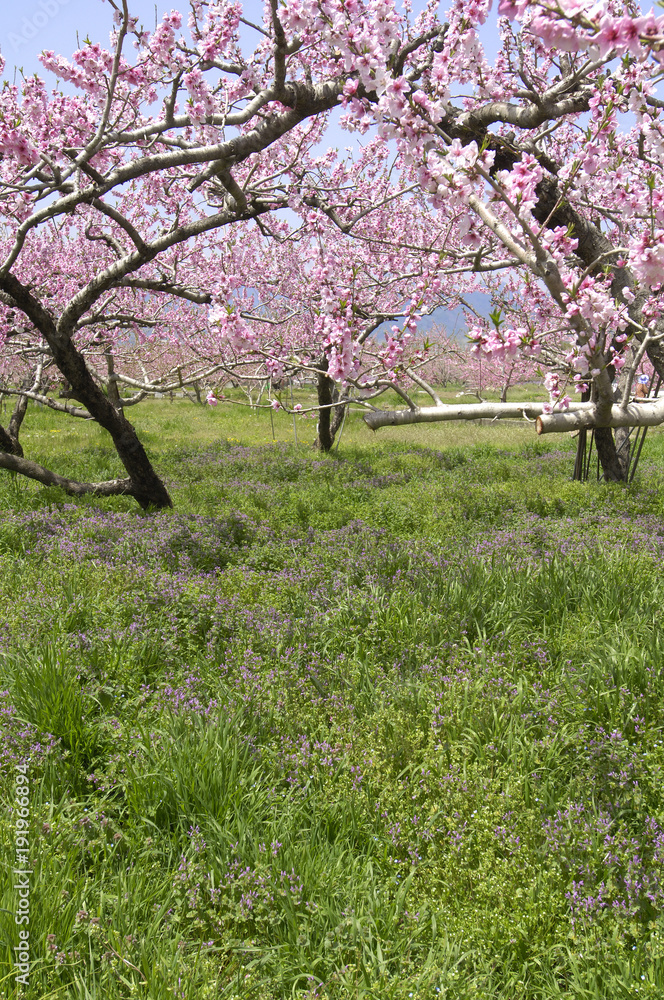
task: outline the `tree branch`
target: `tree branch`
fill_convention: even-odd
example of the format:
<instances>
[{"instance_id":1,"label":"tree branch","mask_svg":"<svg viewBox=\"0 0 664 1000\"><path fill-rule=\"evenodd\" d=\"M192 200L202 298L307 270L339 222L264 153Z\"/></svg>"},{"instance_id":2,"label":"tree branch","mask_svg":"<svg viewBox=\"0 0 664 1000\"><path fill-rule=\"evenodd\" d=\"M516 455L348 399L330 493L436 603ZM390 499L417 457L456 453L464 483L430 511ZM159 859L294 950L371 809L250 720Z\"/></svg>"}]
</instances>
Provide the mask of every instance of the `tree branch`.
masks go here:
<instances>
[{"instance_id":1,"label":"tree branch","mask_svg":"<svg viewBox=\"0 0 664 1000\"><path fill-rule=\"evenodd\" d=\"M59 475L34 462L21 457L0 451L0 468L15 472L37 481L46 486L57 486L70 495L75 496L89 495L102 496L128 495L135 496L134 488L130 479L119 479L94 483L82 483Z\"/></svg>"},{"instance_id":2,"label":"tree branch","mask_svg":"<svg viewBox=\"0 0 664 1000\"><path fill-rule=\"evenodd\" d=\"M543 414L545 406L551 405L543 402L500 403L485 402L476 404L446 404L429 407L417 407L406 410L373 410L364 416L364 420L373 431L381 427L455 420L467 420L508 418L513 419L528 418L532 419ZM589 410L595 408L593 403L571 403L570 408L575 414L577 410Z\"/></svg>"},{"instance_id":3,"label":"tree branch","mask_svg":"<svg viewBox=\"0 0 664 1000\"><path fill-rule=\"evenodd\" d=\"M578 409L568 412L563 411L540 415L537 419L537 434L560 433L568 431L598 427L646 427L657 426L664 422L664 397L656 400L633 403L624 408L620 405L615 405L610 408L607 419L600 416L597 405L590 403L590 409L579 411Z\"/></svg>"}]
</instances>

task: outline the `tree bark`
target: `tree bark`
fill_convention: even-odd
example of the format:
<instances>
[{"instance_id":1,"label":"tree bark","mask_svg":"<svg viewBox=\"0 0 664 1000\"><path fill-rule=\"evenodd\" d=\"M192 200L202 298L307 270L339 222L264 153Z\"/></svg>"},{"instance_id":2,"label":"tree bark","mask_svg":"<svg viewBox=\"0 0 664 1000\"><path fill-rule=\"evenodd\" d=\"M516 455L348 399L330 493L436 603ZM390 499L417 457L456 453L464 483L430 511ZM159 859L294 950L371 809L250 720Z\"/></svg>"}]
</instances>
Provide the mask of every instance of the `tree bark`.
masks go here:
<instances>
[{"instance_id":1,"label":"tree bark","mask_svg":"<svg viewBox=\"0 0 664 1000\"><path fill-rule=\"evenodd\" d=\"M456 420L499 419L504 418L533 420L542 415L547 404L543 402L517 402L506 403L490 402L463 404L445 404L396 410L387 410L373 409L364 415L364 421L373 431L385 426L399 426L420 423ZM592 403L571 402L570 412L592 410ZM558 432L576 429L577 424L555 429Z\"/></svg>"},{"instance_id":2,"label":"tree bark","mask_svg":"<svg viewBox=\"0 0 664 1000\"><path fill-rule=\"evenodd\" d=\"M124 491L134 497L143 509L172 507L172 501L165 486L156 473L134 428L121 409L116 408L111 401L95 383L83 359L70 341L55 357L56 362L71 384L73 397L83 404L91 415L111 436L119 458L129 475L131 488Z\"/></svg>"},{"instance_id":3,"label":"tree bark","mask_svg":"<svg viewBox=\"0 0 664 1000\"><path fill-rule=\"evenodd\" d=\"M343 421L346 410L348 404L344 403L340 403L333 408L333 416L330 429L330 432L333 442L336 440L336 436L339 431Z\"/></svg>"},{"instance_id":4,"label":"tree bark","mask_svg":"<svg viewBox=\"0 0 664 1000\"><path fill-rule=\"evenodd\" d=\"M654 427L664 423L664 398L660 397L639 403L631 402L624 408L616 403L606 411L602 411L592 403L571 403L568 410L558 410L552 413L541 413L536 420L538 434L561 433L587 428ZM488 404L494 408L500 404Z\"/></svg>"},{"instance_id":5,"label":"tree bark","mask_svg":"<svg viewBox=\"0 0 664 1000\"><path fill-rule=\"evenodd\" d=\"M595 444L605 480L613 482L627 482L627 466L623 464L621 456L618 452L613 432L610 427L596 427L594 434Z\"/></svg>"},{"instance_id":6,"label":"tree bark","mask_svg":"<svg viewBox=\"0 0 664 1000\"><path fill-rule=\"evenodd\" d=\"M115 378L114 358L110 345L105 348L104 353L106 361L108 378L107 383L107 389L108 397L117 408L120 403L120 395L117 381Z\"/></svg>"},{"instance_id":7,"label":"tree bark","mask_svg":"<svg viewBox=\"0 0 664 1000\"><path fill-rule=\"evenodd\" d=\"M615 433L615 442L617 455L621 465L625 471L625 478L629 477L631 451L631 443L630 438L632 431L632 427L616 428Z\"/></svg>"},{"instance_id":8,"label":"tree bark","mask_svg":"<svg viewBox=\"0 0 664 1000\"><path fill-rule=\"evenodd\" d=\"M19 439L20 429L27 410L29 400L27 396L23 395L19 395L6 430L0 426L0 449L14 456L23 457L24 453ZM23 383L26 388L32 384L30 379L27 384Z\"/></svg>"},{"instance_id":9,"label":"tree bark","mask_svg":"<svg viewBox=\"0 0 664 1000\"><path fill-rule=\"evenodd\" d=\"M11 436L5 428L0 425L0 450L14 456L23 456L23 450L18 440L11 437Z\"/></svg>"},{"instance_id":10,"label":"tree bark","mask_svg":"<svg viewBox=\"0 0 664 1000\"><path fill-rule=\"evenodd\" d=\"M14 443L14 449L12 453L18 456L23 456L23 450L19 440L20 430L27 411L29 400L26 395L19 395L7 428L9 437ZM24 383L24 388L29 388L31 385L31 379Z\"/></svg>"},{"instance_id":11,"label":"tree bark","mask_svg":"<svg viewBox=\"0 0 664 1000\"><path fill-rule=\"evenodd\" d=\"M317 391L319 410L316 441L314 446L324 452L328 452L332 449L336 435L342 422L346 404L334 405L339 397L334 380L327 374L329 360L325 355L320 359L317 380Z\"/></svg>"},{"instance_id":12,"label":"tree bark","mask_svg":"<svg viewBox=\"0 0 664 1000\"><path fill-rule=\"evenodd\" d=\"M321 408L318 413L317 436L315 443L315 447L324 452L329 452L333 444L330 425L333 382L327 374L329 360L325 355L320 359L317 380L317 388L318 404Z\"/></svg>"}]
</instances>

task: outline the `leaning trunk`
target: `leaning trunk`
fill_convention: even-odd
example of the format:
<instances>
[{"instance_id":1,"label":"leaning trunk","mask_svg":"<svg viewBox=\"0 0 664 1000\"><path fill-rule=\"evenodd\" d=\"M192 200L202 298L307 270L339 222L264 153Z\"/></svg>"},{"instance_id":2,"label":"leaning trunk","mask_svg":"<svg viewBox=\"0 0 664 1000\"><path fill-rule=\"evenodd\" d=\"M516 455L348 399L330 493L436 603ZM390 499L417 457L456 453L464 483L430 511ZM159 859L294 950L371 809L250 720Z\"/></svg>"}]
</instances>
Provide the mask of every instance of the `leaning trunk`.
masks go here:
<instances>
[{"instance_id":1,"label":"leaning trunk","mask_svg":"<svg viewBox=\"0 0 664 1000\"><path fill-rule=\"evenodd\" d=\"M0 280L0 287L30 319L48 343L52 357L60 372L70 385L72 396L81 402L92 418L110 434L119 457L129 476L128 482L115 481L111 489L116 489L133 496L143 509L171 507L172 502L165 486L154 470L132 424L127 420L120 406L115 406L95 382L82 356L71 341L73 331L59 329L53 317L21 282L13 274L6 274ZM23 472L41 481L48 471L15 456L12 464L16 471ZM92 488L93 493L101 484L82 484ZM8 455L3 455L3 467L7 468Z\"/></svg>"},{"instance_id":2,"label":"leaning trunk","mask_svg":"<svg viewBox=\"0 0 664 1000\"><path fill-rule=\"evenodd\" d=\"M106 488L132 495L143 509L171 507L172 501L165 486L153 468L138 435L121 408L115 405L95 382L83 358L67 334L57 329L52 317L11 274L4 278L4 287L21 308L32 320L48 342L54 362L71 387L71 395L83 404L92 418L110 434L118 455L128 474L128 481L114 481L114 485ZM42 474L41 466L28 470L26 465L25 473L38 479ZM82 484L93 492L100 492L101 484ZM24 471L15 464L16 471Z\"/></svg>"},{"instance_id":3,"label":"leaning trunk","mask_svg":"<svg viewBox=\"0 0 664 1000\"><path fill-rule=\"evenodd\" d=\"M123 410L115 405L95 383L82 357L70 339L62 339L52 344L53 357L60 370L71 386L72 396L83 404L94 420L110 434L119 457L128 474L131 484L130 492L143 509L171 507L172 502L164 484L156 473L133 426L125 416Z\"/></svg>"}]
</instances>

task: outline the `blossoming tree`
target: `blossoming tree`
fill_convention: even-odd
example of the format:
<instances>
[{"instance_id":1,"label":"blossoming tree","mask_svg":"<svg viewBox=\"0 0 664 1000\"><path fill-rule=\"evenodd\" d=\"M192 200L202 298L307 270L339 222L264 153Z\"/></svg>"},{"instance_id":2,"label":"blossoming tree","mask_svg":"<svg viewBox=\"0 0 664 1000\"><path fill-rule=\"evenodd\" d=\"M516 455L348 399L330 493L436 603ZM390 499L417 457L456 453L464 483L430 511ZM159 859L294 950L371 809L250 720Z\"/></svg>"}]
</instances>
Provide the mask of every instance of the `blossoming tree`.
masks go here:
<instances>
[{"instance_id":1,"label":"blossoming tree","mask_svg":"<svg viewBox=\"0 0 664 1000\"><path fill-rule=\"evenodd\" d=\"M287 208L300 216L309 240L324 239L337 257L327 277L325 263L305 273L319 304L309 335L318 340L315 369L337 384L354 384L367 395L408 375L397 362L405 338L388 336L379 371L356 368L371 321L360 323L344 290L354 285L325 219L343 238L390 246L398 212L416 188L427 197L432 228L444 234L434 267L427 262L411 272L394 259L396 293L385 312L403 315L407 332L434 291L441 301L453 299L460 282L484 279L501 320L477 323L470 336L485 356L536 356L547 369L551 403L443 405L428 384L433 406L419 408L403 389L407 409L389 412L370 407L369 426L486 415L537 416L540 433L594 426L605 475L618 480L626 475L611 428L662 422L664 402L631 403L632 383L645 355L664 372L659 292L664 274L661 101L658 96L663 21L614 0L499 3L501 49L492 66L483 51L478 30L490 15L491 0L455 1L442 19L433 1L416 17L387 0L268 0L261 25L247 21L239 3L191 1L188 27L174 11L150 34L139 29L125 1L113 3L115 22L110 50L86 42L70 62L47 51L42 64L75 89L75 94L50 93L37 77L0 95L0 213L0 335L5 343L37 344L68 382L72 396L111 436L128 478L107 483L77 483L49 472L9 448L10 432L0 440L0 466L76 492L128 493L145 507L171 503L118 397L101 386L91 358L109 357L105 346L160 308L160 328L168 328L176 310L208 305L207 334L245 354L256 350L255 328L241 316L240 247L224 262L219 233L262 227L268 240L279 234L274 213ZM367 162L345 172L319 154L329 112L340 105L344 128L375 137L396 152L394 199L363 189ZM290 336L282 351L259 345L266 364L284 364L295 340ZM521 303L520 322L503 321L505 300ZM259 39L250 57L241 30ZM132 38L138 51L130 61L126 49ZM399 256L407 247L397 225ZM263 311L260 330L275 319Z\"/></svg>"},{"instance_id":2,"label":"blossoming tree","mask_svg":"<svg viewBox=\"0 0 664 1000\"><path fill-rule=\"evenodd\" d=\"M49 92L38 77L25 81L22 91L7 85L0 98L0 209L3 219L0 271L1 333L4 341L26 326L45 343L55 364L71 386L71 393L109 433L129 477L107 483L81 484L59 477L9 450L0 452L0 466L76 492L131 493L142 506L165 506L171 501L124 411L95 381L80 346L94 313L105 310L108 299L132 291L196 301L198 288L181 283L176 261L168 261L175 247L189 246L202 256L210 252L204 236L239 221L253 219L287 206L294 170L321 138L325 113L336 106L350 73L340 67L314 74L301 40L286 38L275 0L267 5L264 24L252 27L260 42L248 59L240 46L241 7L233 4L192 2L188 30L180 35L181 16L169 13L152 35L138 29L125 1L116 5L111 50L87 42L70 61L44 52L43 65L78 90L81 97ZM53 276L51 248L62 228L68 230L70 260L59 261ZM139 49L131 63L124 51L132 36Z\"/></svg>"},{"instance_id":3,"label":"blossoming tree","mask_svg":"<svg viewBox=\"0 0 664 1000\"><path fill-rule=\"evenodd\" d=\"M546 380L552 399L538 415L536 406L522 406L523 414L536 417L539 433L594 427L605 477L619 480L627 475L610 428L659 424L664 416L664 401L631 404L632 383L646 353L660 376L664 369L660 293L664 264L661 197L662 143L661 107L656 88L661 71L664 20L653 15L637 16L629 4L569 2L499 4L502 50L493 67L485 59L477 30L489 13L490 3L455 4L443 37L417 75L390 82L372 109L381 131L396 140L414 175L429 192L434 210L455 202L462 217L458 235L476 231L482 261L497 255L514 265L495 292L496 304L518 297L524 319L521 325L480 323L471 333L478 349L491 356L522 351L539 356L549 371ZM466 408L438 406L369 414L369 426L462 417L516 415L512 405L481 405ZM455 101L452 92L463 83L464 98ZM567 389L579 392L583 401L574 403Z\"/></svg>"}]
</instances>

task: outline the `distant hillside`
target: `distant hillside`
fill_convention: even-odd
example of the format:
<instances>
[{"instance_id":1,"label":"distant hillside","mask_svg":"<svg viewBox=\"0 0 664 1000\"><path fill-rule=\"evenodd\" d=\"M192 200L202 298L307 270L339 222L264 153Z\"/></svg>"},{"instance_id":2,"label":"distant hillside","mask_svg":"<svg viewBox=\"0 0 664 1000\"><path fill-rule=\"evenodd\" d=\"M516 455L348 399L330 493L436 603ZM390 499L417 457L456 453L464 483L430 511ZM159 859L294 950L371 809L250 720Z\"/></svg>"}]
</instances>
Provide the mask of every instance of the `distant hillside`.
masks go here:
<instances>
[{"instance_id":1,"label":"distant hillside","mask_svg":"<svg viewBox=\"0 0 664 1000\"><path fill-rule=\"evenodd\" d=\"M437 325L443 326L451 337L455 335L462 341L468 326L464 314L463 307L455 309L449 309L441 308L435 311L431 316L425 317L418 323L418 328L422 333ZM482 293L472 293L465 298L480 314L487 315L490 308L490 297Z\"/></svg>"},{"instance_id":2,"label":"distant hillside","mask_svg":"<svg viewBox=\"0 0 664 1000\"><path fill-rule=\"evenodd\" d=\"M454 336L462 343L468 326L465 319L463 307L459 307L455 309L439 308L429 316L422 318L418 324L419 332L424 333L436 326L443 326L450 336ZM468 302L481 314L488 315L490 307L490 297L482 293L472 293L466 297ZM376 333L380 337L381 332L389 330L392 324L386 322Z\"/></svg>"}]
</instances>

